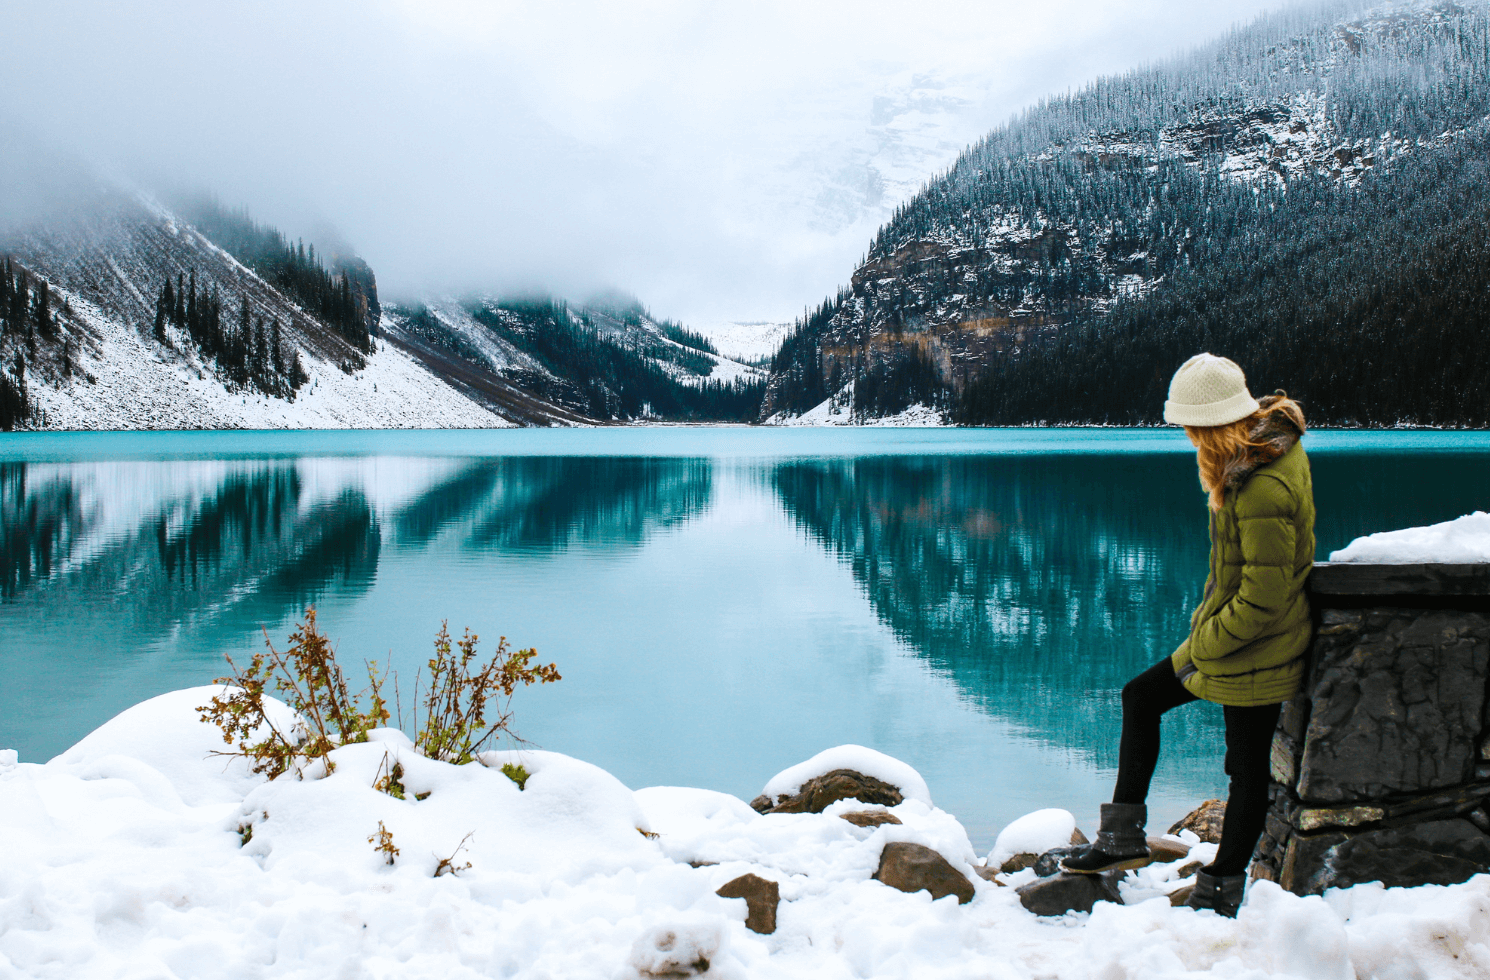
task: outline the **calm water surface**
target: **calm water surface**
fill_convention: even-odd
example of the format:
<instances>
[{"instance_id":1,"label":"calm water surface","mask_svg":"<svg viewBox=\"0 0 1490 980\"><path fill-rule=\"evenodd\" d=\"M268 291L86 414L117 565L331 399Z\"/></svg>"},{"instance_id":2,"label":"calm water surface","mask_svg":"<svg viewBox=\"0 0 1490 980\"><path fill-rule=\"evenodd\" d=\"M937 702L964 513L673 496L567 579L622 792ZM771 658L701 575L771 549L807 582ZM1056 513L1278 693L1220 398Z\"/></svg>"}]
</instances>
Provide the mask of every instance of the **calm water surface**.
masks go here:
<instances>
[{"instance_id":1,"label":"calm water surface","mask_svg":"<svg viewBox=\"0 0 1490 980\"><path fill-rule=\"evenodd\" d=\"M411 680L443 618L481 634L486 649L502 634L558 663L565 680L518 696L517 729L530 741L600 764L634 787L681 783L753 797L773 773L830 745L857 741L904 759L925 773L938 804L958 815L981 846L1009 819L1042 806L1067 806L1088 826L1110 790L1118 731L1118 688L1181 641L1206 573L1205 511L1188 442L1171 430L783 430L675 428L483 432L42 434L0 436L0 744L41 762L133 702L221 675L224 654L246 658L267 633L281 642L309 604L346 660L379 659ZM1308 437L1318 501L1320 558L1357 535L1490 509L1490 433L1314 433ZM1167 752L1152 797L1156 824L1223 790L1220 708L1197 703L1166 720Z\"/></svg>"}]
</instances>

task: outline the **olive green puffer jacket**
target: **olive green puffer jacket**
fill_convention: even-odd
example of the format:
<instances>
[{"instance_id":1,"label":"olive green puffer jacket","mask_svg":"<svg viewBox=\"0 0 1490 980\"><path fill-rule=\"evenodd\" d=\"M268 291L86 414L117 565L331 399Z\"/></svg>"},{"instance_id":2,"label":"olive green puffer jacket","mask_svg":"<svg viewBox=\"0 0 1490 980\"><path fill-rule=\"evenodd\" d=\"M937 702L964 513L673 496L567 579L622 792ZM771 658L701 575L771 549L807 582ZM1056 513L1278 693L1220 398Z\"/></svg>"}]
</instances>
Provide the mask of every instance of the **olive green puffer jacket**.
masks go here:
<instances>
[{"instance_id":1,"label":"olive green puffer jacket","mask_svg":"<svg viewBox=\"0 0 1490 980\"><path fill-rule=\"evenodd\" d=\"M1259 706L1292 699L1301 686L1313 626L1304 586L1311 570L1315 548L1312 484L1308 459L1300 443L1301 425L1295 429L1288 419L1275 415L1252 433L1267 443L1228 470L1224 505L1210 516L1210 571L1202 604L1192 614L1190 635L1171 658L1179 680L1195 696L1227 706Z\"/></svg>"}]
</instances>

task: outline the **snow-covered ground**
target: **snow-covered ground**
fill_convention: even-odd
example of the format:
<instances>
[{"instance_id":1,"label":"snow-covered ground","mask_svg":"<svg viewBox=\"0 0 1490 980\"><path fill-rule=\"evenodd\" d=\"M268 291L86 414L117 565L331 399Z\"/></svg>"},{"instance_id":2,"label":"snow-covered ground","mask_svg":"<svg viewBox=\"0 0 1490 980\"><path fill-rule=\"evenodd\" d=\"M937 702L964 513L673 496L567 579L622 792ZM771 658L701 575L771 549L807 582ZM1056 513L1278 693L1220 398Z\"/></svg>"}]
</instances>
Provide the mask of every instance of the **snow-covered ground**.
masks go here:
<instances>
[{"instance_id":1,"label":"snow-covered ground","mask_svg":"<svg viewBox=\"0 0 1490 980\"><path fill-rule=\"evenodd\" d=\"M57 388L35 383L31 390L49 429L340 428L502 428L513 424L488 411L394 347L386 345L367 357L367 367L351 375L305 354L303 360L311 378L291 402L254 393L232 393L213 375L197 368L188 360L168 361L140 335L81 296L56 289L99 337L97 353L79 355L80 368L95 379L91 382L77 372Z\"/></svg>"},{"instance_id":2,"label":"snow-covered ground","mask_svg":"<svg viewBox=\"0 0 1490 980\"><path fill-rule=\"evenodd\" d=\"M1428 526L1381 532L1357 538L1344 548L1331 553L1330 560L1337 562L1383 563L1490 563L1490 513L1477 511L1454 520Z\"/></svg>"},{"instance_id":3,"label":"snow-covered ground","mask_svg":"<svg viewBox=\"0 0 1490 980\"><path fill-rule=\"evenodd\" d=\"M745 361L759 361L773 356L792 327L790 322L750 321L715 321L697 324L689 328L710 340L721 353L731 359Z\"/></svg>"},{"instance_id":4,"label":"snow-covered ground","mask_svg":"<svg viewBox=\"0 0 1490 980\"><path fill-rule=\"evenodd\" d=\"M334 771L268 781L209 753L223 744L195 710L217 689L198 688L164 695L126 711L47 764L23 763L0 751L0 977L398 977L631 978L693 975L701 955L716 978L970 978L1092 980L1265 978L1478 980L1490 974L1490 875L1458 885L1387 890L1373 884L1302 899L1266 882L1253 883L1238 920L1169 905L1176 866L1154 865L1122 884L1126 905L1099 904L1093 912L1043 920L1022 909L1014 890L1035 872L1009 874L1003 887L971 873L977 858L957 818L916 797L892 809L903 824L860 829L837 815L863 805L842 800L821 814L759 815L738 798L682 786L631 790L603 770L573 758L541 751L495 752L462 767L424 759L400 732L379 730L372 741L336 750ZM974 882L970 904L898 891L871 879L884 844L905 840L933 847ZM719 886L748 872L780 883L778 931L760 936L744 928L745 902L716 896ZM405 800L372 788L395 759L402 766ZM1048 811L1025 822L1024 837L1066 830ZM519 761L531 774L523 790L495 767ZM881 757L865 764L906 779L902 763ZM815 767L876 754L850 746ZM772 783L800 782L810 766L789 770ZM376 849L382 830L396 855ZM443 858L459 873L437 874Z\"/></svg>"}]
</instances>

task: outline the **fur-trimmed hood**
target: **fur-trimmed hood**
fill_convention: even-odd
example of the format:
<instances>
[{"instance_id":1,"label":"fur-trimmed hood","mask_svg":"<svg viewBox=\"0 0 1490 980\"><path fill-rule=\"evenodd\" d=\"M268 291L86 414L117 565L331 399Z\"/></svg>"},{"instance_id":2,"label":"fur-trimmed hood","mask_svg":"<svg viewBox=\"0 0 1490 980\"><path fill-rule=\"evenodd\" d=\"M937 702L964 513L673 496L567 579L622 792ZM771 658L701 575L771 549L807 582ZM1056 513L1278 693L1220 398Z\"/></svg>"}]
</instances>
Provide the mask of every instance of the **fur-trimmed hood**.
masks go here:
<instances>
[{"instance_id":1,"label":"fur-trimmed hood","mask_svg":"<svg viewBox=\"0 0 1490 980\"><path fill-rule=\"evenodd\" d=\"M1296 403L1288 399L1286 393L1280 390L1259 400L1260 410L1267 413L1249 432L1249 441L1255 445L1247 447L1225 467L1224 485L1227 490L1236 490L1258 469L1280 458L1287 453L1306 431L1305 420Z\"/></svg>"}]
</instances>

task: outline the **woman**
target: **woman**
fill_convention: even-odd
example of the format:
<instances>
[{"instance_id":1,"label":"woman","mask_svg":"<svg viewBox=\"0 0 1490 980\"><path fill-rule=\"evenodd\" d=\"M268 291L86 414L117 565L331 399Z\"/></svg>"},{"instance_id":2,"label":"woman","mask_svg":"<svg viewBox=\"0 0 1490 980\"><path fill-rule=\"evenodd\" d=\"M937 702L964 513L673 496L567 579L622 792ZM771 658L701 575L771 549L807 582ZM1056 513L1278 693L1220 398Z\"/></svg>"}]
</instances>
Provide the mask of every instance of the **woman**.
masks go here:
<instances>
[{"instance_id":1,"label":"woman","mask_svg":"<svg viewBox=\"0 0 1490 980\"><path fill-rule=\"evenodd\" d=\"M1112 803L1103 805L1097 839L1063 861L1063 870L1091 874L1148 864L1145 801L1159 751L1161 714L1199 698L1224 705L1226 749L1225 768L1231 784L1221 840L1215 862L1200 870L1189 904L1235 917L1242 900L1247 864L1263 828L1268 801L1270 747L1282 704L1300 690L1312 629L1305 588L1315 549L1312 485L1308 460L1299 441L1306 428L1301 408L1281 391L1258 402L1249 394L1241 368L1227 359L1202 353L1183 364L1173 378L1164 415L1166 422L1182 425L1197 451L1201 485L1208 494L1210 517L1210 569L1202 602L1192 615L1190 634L1175 653L1128 683L1122 691L1123 718L1118 777Z\"/></svg>"}]
</instances>

